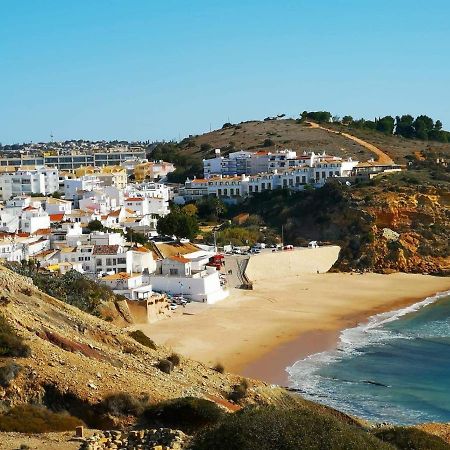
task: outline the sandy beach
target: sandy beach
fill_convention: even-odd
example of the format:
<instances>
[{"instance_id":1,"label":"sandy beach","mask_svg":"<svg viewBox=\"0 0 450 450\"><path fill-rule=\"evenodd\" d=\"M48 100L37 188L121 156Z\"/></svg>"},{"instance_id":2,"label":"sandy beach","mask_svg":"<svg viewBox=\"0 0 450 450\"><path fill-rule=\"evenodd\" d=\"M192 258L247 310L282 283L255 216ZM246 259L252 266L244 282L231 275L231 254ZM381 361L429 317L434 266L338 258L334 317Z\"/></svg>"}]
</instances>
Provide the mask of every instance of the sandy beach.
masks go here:
<instances>
[{"instance_id":1,"label":"sandy beach","mask_svg":"<svg viewBox=\"0 0 450 450\"><path fill-rule=\"evenodd\" d=\"M327 253L322 248L318 255L302 253L257 256L248 271L255 288L251 291L233 289L229 298L214 305L191 304L186 310L172 317L153 324L138 326L157 343L169 346L179 353L209 364L222 363L229 371L283 385L287 383L286 367L308 355L335 347L341 330L355 326L376 313L398 309L441 291L450 290L450 279L423 275L401 273L386 275L377 274L317 273L318 261L321 269L327 269L323 260ZM290 260L289 267L282 269L283 260ZM328 252L331 259L336 257L331 247ZM301 258L303 264L297 264L294 258Z\"/></svg>"}]
</instances>

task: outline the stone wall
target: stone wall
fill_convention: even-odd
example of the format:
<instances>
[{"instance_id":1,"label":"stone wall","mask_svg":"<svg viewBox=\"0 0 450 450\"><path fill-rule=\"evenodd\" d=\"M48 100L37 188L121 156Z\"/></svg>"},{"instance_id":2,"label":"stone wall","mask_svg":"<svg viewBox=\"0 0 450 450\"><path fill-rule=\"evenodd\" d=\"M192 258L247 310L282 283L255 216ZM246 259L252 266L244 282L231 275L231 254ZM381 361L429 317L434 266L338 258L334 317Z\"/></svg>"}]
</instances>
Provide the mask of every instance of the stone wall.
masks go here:
<instances>
[{"instance_id":1,"label":"stone wall","mask_svg":"<svg viewBox=\"0 0 450 450\"><path fill-rule=\"evenodd\" d=\"M164 428L154 429L124 432L118 431L106 431L94 434L92 437L85 439L79 450L101 450L105 449L124 450L179 450L185 448L189 440L189 436L185 435L182 431Z\"/></svg>"}]
</instances>

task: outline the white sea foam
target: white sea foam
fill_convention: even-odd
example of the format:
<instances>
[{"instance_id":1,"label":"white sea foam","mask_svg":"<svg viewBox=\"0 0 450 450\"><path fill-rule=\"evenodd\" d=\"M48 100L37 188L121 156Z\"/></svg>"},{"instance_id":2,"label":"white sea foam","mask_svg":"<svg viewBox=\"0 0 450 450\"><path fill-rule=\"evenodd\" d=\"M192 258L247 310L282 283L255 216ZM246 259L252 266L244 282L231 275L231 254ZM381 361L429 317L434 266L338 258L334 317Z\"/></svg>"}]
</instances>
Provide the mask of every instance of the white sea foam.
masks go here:
<instances>
[{"instance_id":1,"label":"white sea foam","mask_svg":"<svg viewBox=\"0 0 450 450\"><path fill-rule=\"evenodd\" d=\"M450 291L438 293L412 305L398 310L381 313L370 317L366 323L342 331L338 345L336 350L317 353L297 362L286 369L289 375L290 387L298 390L306 396L338 408L351 411L352 407L352 399L347 398L345 387L349 383L359 383L361 380L331 380L319 375L319 371L327 366L340 361L363 353L368 346L377 346L384 345L396 339L409 339L413 337L383 327L386 325L437 301L441 298L450 295ZM418 336L424 335L433 330L432 336L437 336L439 331L448 331L449 323L443 320L442 323L436 324L429 330L418 330ZM363 402L367 405L371 404L373 399L365 398ZM364 411L357 411L364 417ZM421 412L416 412L418 417Z\"/></svg>"}]
</instances>

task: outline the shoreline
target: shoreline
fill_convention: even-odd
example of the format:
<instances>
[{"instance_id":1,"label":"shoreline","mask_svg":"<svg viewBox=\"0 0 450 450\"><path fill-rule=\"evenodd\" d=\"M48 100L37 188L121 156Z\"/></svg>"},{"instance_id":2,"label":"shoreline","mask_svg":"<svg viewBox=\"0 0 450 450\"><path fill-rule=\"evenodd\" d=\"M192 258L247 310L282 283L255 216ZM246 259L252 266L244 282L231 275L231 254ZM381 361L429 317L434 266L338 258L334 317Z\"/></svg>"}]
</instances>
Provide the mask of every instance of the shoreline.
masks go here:
<instances>
[{"instance_id":1,"label":"shoreline","mask_svg":"<svg viewBox=\"0 0 450 450\"><path fill-rule=\"evenodd\" d=\"M388 275L376 274L325 273L319 274L304 273L280 278L260 277L254 281L254 291L234 290L229 298L213 305L190 304L186 312L153 324L133 326L140 329L158 344L170 347L176 352L209 365L222 363L227 371L275 384L287 385L287 367L312 354L336 348L341 331L367 322L370 317L383 312L393 311L416 303L439 292L450 290L450 279L424 275L397 273Z\"/></svg>"},{"instance_id":2,"label":"shoreline","mask_svg":"<svg viewBox=\"0 0 450 450\"><path fill-rule=\"evenodd\" d=\"M264 354L253 360L251 360L241 366L236 366L234 370L238 373L246 377L253 378L257 378L272 384L277 384L284 387L288 387L289 379L289 375L286 369L301 360L318 353L336 350L339 344L341 335L345 330L353 328L368 323L371 318L379 314L398 311L407 307L412 306L422 301L426 298L437 295L440 292L435 292L425 297L412 297L408 299L402 299L392 304L390 309L386 309L377 307L370 311L356 315L342 318L342 321L348 325L334 330L315 330L302 333L293 339L279 344Z\"/></svg>"}]
</instances>

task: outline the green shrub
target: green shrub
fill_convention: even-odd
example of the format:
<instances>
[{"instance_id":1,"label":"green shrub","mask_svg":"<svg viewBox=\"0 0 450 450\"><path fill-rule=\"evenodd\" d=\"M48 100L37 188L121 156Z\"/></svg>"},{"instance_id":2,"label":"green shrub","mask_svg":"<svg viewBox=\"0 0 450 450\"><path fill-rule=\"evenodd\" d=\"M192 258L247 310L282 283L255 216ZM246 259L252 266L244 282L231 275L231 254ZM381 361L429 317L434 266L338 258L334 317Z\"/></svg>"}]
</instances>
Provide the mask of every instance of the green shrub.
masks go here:
<instances>
[{"instance_id":1,"label":"green shrub","mask_svg":"<svg viewBox=\"0 0 450 450\"><path fill-rule=\"evenodd\" d=\"M204 427L216 424L226 413L215 403L211 401L199 398L191 397L183 397L185 398L172 399L146 408L141 417L141 424L147 428L153 428L166 427L180 429L187 433L193 433Z\"/></svg>"},{"instance_id":2,"label":"green shrub","mask_svg":"<svg viewBox=\"0 0 450 450\"><path fill-rule=\"evenodd\" d=\"M225 367L220 363L219 363L215 365L212 369L217 372L223 374L225 371Z\"/></svg>"},{"instance_id":3,"label":"green shrub","mask_svg":"<svg viewBox=\"0 0 450 450\"><path fill-rule=\"evenodd\" d=\"M22 369L23 368L19 365L15 363L10 363L8 364L0 367L0 385L5 388L10 386L11 382L11 381L15 379Z\"/></svg>"},{"instance_id":4,"label":"green shrub","mask_svg":"<svg viewBox=\"0 0 450 450\"><path fill-rule=\"evenodd\" d=\"M163 359L158 362L157 367L158 369L167 374L169 374L172 372L173 368L173 363L167 359Z\"/></svg>"},{"instance_id":5,"label":"green shrub","mask_svg":"<svg viewBox=\"0 0 450 450\"><path fill-rule=\"evenodd\" d=\"M181 360L179 355L177 353L173 353L166 359L172 363L173 367L175 367L179 365Z\"/></svg>"},{"instance_id":6,"label":"green shrub","mask_svg":"<svg viewBox=\"0 0 450 450\"><path fill-rule=\"evenodd\" d=\"M248 382L244 379L238 384L233 386L233 389L228 396L229 400L231 400L235 402L238 402L247 396L248 386Z\"/></svg>"},{"instance_id":7,"label":"green shrub","mask_svg":"<svg viewBox=\"0 0 450 450\"><path fill-rule=\"evenodd\" d=\"M431 435L423 431L413 428L394 427L395 428L378 431L374 433L377 438L392 445L401 450L450 450L450 445L437 436Z\"/></svg>"},{"instance_id":8,"label":"green shrub","mask_svg":"<svg viewBox=\"0 0 450 450\"><path fill-rule=\"evenodd\" d=\"M131 337L142 345L143 345L151 349L155 350L157 347L153 340L151 339L147 336L140 330L136 330L129 333L130 337Z\"/></svg>"},{"instance_id":9,"label":"green shrub","mask_svg":"<svg viewBox=\"0 0 450 450\"><path fill-rule=\"evenodd\" d=\"M362 429L347 424L327 415L301 408L249 407L235 413L226 415L215 427L201 431L194 439L192 446L192 450L281 450L390 450L395 449L390 445L382 442Z\"/></svg>"},{"instance_id":10,"label":"green shrub","mask_svg":"<svg viewBox=\"0 0 450 450\"><path fill-rule=\"evenodd\" d=\"M13 329L8 323L4 317L0 315L0 357L28 357L31 352L29 346L23 343L23 339L17 335Z\"/></svg>"},{"instance_id":11,"label":"green shrub","mask_svg":"<svg viewBox=\"0 0 450 450\"><path fill-rule=\"evenodd\" d=\"M137 416L142 413L147 402L147 399L140 399L133 396L127 393L116 393L108 396L101 402L100 407L103 412L108 413L115 416Z\"/></svg>"},{"instance_id":12,"label":"green shrub","mask_svg":"<svg viewBox=\"0 0 450 450\"><path fill-rule=\"evenodd\" d=\"M43 407L28 405L21 405L13 408L5 414L0 415L0 431L7 432L34 433L42 433L53 432L70 431L74 430L76 426L83 425L82 421L66 413L55 413L50 411Z\"/></svg>"}]
</instances>

